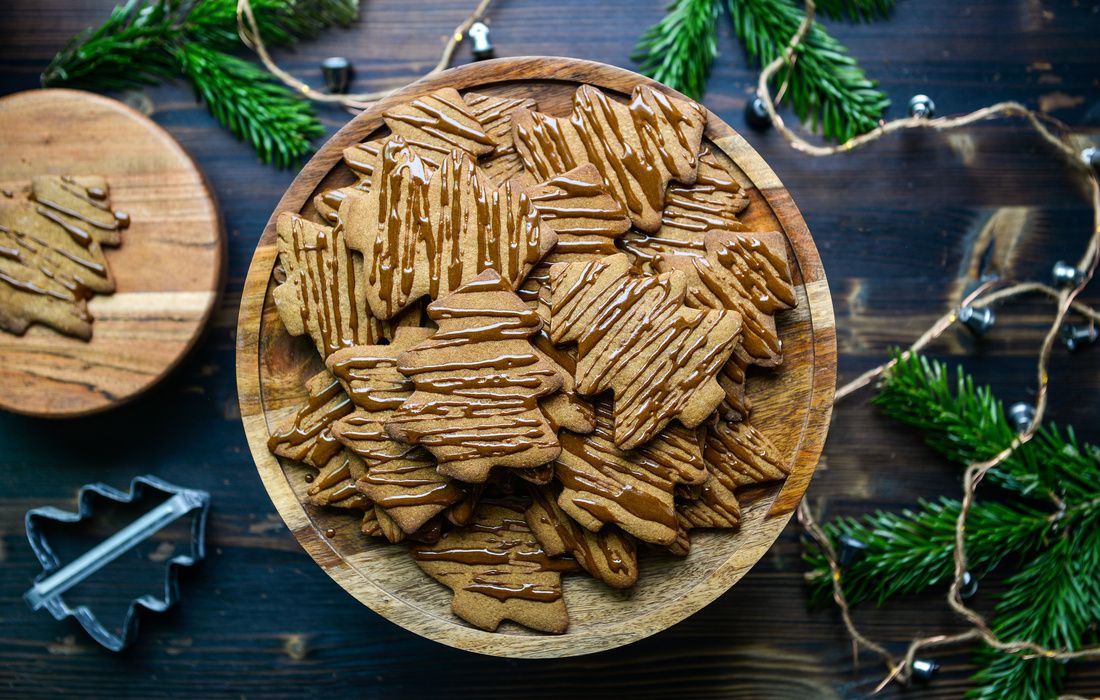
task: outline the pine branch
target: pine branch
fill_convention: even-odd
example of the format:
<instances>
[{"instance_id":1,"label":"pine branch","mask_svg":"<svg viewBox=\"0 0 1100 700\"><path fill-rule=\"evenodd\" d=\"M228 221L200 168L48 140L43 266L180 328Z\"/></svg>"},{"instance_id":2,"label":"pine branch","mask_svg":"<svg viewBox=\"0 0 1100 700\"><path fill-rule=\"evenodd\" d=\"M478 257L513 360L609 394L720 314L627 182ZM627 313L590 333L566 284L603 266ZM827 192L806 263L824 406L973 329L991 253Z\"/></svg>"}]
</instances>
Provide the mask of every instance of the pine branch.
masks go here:
<instances>
[{"instance_id":1,"label":"pine branch","mask_svg":"<svg viewBox=\"0 0 1100 700\"><path fill-rule=\"evenodd\" d=\"M1009 588L997 603L993 631L1002 640L1028 640L1050 648L1076 650L1096 639L1095 627L1100 620L1100 523L1095 521L1076 528L1028 563L1007 581ZM1021 698L1039 700L1055 697L1062 685L1068 667L1063 663L1043 658L1030 659L984 647L975 656L982 669L972 678L978 685L967 693L967 697L988 700L1004 698Z\"/></svg>"},{"instance_id":2,"label":"pine branch","mask_svg":"<svg viewBox=\"0 0 1100 700\"><path fill-rule=\"evenodd\" d=\"M77 35L53 60L41 77L44 86L64 86L95 90L118 90L153 85L180 76L189 77L197 94L204 99L214 116L237 136L250 142L263 160L285 168L310 151L310 140L324 133L312 107L258 66L223 52L242 46L237 33L236 0L130 0L114 9L104 25ZM251 0L261 35L268 44L285 46L316 35L323 29L337 24L346 25L358 15L358 0Z\"/></svg>"},{"instance_id":3,"label":"pine branch","mask_svg":"<svg viewBox=\"0 0 1100 700\"><path fill-rule=\"evenodd\" d=\"M883 19L889 16L896 4L896 0L815 0L816 12L823 16L838 19L847 19L854 22Z\"/></svg>"},{"instance_id":4,"label":"pine branch","mask_svg":"<svg viewBox=\"0 0 1100 700\"><path fill-rule=\"evenodd\" d=\"M853 605L869 600L879 604L896 595L916 593L947 584L954 576L954 536L961 503L957 500L943 498L934 502L921 502L918 508L897 513L877 511L860 519L841 519L825 524L824 529L835 549L840 547L839 536L847 535L866 545L863 556L842 571L842 584L849 603ZM1049 513L992 502L975 504L968 515L966 546L972 574L980 578L994 568L1007 556L1037 551L1052 526ZM831 594L830 572L824 555L817 547L805 548L804 559L811 568L807 575L813 604L818 605L828 600Z\"/></svg>"},{"instance_id":5,"label":"pine branch","mask_svg":"<svg viewBox=\"0 0 1100 700\"><path fill-rule=\"evenodd\" d=\"M119 90L157 84L178 74L178 66L169 49L182 35L181 25L185 12L179 0L166 0L150 4L144 0L130 0L124 4L115 7L107 21L97 29L89 29L73 37L48 65L41 78L44 87L69 87L86 89Z\"/></svg>"},{"instance_id":6,"label":"pine branch","mask_svg":"<svg viewBox=\"0 0 1100 700\"><path fill-rule=\"evenodd\" d=\"M279 167L288 167L311 150L310 140L323 134L323 128L310 103L301 100L290 90L276 81L271 74L251 62L190 42L178 48L175 54L183 70L216 119L240 139L248 140L265 163L273 162Z\"/></svg>"},{"instance_id":7,"label":"pine branch","mask_svg":"<svg viewBox=\"0 0 1100 700\"><path fill-rule=\"evenodd\" d=\"M815 130L820 126L826 138L843 141L876 128L880 114L891 104L888 97L870 80L844 46L831 37L820 24L815 22L795 54L793 67L786 66L777 72L774 82L775 86L787 84L786 98L801 121L810 123ZM734 29L750 59L762 65L780 56L804 17L803 11L789 0L727 0Z\"/></svg>"},{"instance_id":8,"label":"pine branch","mask_svg":"<svg viewBox=\"0 0 1100 700\"><path fill-rule=\"evenodd\" d=\"M926 443L944 457L963 465L992 457L1010 444L1016 433L1007 420L1001 402L995 398L988 387L975 387L973 380L959 371L954 382L950 382L945 365L914 356L899 362L882 383L874 402L890 417L921 430ZM1032 441L1022 446L986 477L999 485L1027 496L1053 502L1086 500L1095 495L1100 478L1100 462L1092 445L1079 445L1071 428L1064 433L1055 425L1043 425Z\"/></svg>"},{"instance_id":9,"label":"pine branch","mask_svg":"<svg viewBox=\"0 0 1100 700\"><path fill-rule=\"evenodd\" d=\"M314 38L323 30L332 26L347 26L358 16L358 0L250 0L261 35L268 46L292 46L300 39ZM203 0L197 3L189 15L187 26L192 38L212 48L227 49L239 46L236 6L236 0Z\"/></svg>"},{"instance_id":10,"label":"pine branch","mask_svg":"<svg viewBox=\"0 0 1100 700\"><path fill-rule=\"evenodd\" d=\"M648 29L639 39L631 58L640 64L641 72L695 99L701 99L705 90L706 80L717 53L717 20L719 5L717 0L673 0L662 20Z\"/></svg>"}]
</instances>

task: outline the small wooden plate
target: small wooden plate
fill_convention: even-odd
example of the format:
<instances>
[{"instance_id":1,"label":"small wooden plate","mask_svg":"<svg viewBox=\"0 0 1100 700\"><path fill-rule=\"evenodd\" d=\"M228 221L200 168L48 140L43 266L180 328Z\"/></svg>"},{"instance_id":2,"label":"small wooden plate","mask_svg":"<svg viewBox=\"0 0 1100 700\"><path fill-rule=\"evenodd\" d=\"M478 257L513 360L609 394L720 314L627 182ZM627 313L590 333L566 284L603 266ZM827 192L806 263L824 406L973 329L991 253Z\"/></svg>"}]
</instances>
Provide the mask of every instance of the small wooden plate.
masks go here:
<instances>
[{"instance_id":1,"label":"small wooden plate","mask_svg":"<svg viewBox=\"0 0 1100 700\"><path fill-rule=\"evenodd\" d=\"M479 653L516 657L558 657L602 651L636 641L679 622L722 594L748 571L778 537L808 485L825 440L835 385L836 363L834 321L829 291L817 251L800 213L773 172L734 130L710 113L705 138L744 185L752 201L742 217L752 230L782 230L788 238L799 299L799 307L778 317L786 361L778 371L753 374L749 384L754 424L793 460L793 474L783 483L759 488L745 500L740 531L692 531L691 554L685 559L642 552L640 579L631 591L614 591L585 575L567 576L563 582L571 622L566 635L536 634L506 622L496 634L474 629L450 612L451 593L421 572L404 546L372 541L358 532L359 519L344 512L305 505L306 469L273 457L266 448L270 433L304 400L304 381L321 367L310 341L286 335L272 299L272 270L277 257L275 214L267 224L253 258L244 288L237 335L237 370L242 419L254 459L269 495L286 523L315 561L353 596L393 622L435 641ZM541 110L556 116L569 113L574 89L585 82L623 99L639 82L672 92L638 74L602 64L562 58L527 57L488 61L446 71L415 83L353 119L316 154L292 184L275 211L294 211L320 222L310 200L319 192L352 183L352 174L341 162L343 148L381 134L383 110L444 86L510 97L533 97Z\"/></svg>"},{"instance_id":2,"label":"small wooden plate","mask_svg":"<svg viewBox=\"0 0 1100 700\"><path fill-rule=\"evenodd\" d=\"M18 93L0 99L0 187L14 191L23 190L33 176L45 174L100 175L107 177L113 209L129 213L133 224L123 232L122 246L105 250L117 287L115 294L93 296L88 307L94 318L92 339L87 342L62 335L47 326L34 325L21 337L0 331L0 408L42 417L70 417L99 412L126 402L150 388L176 366L196 341L215 306L224 273L224 243L218 209L196 165L173 138L153 121L118 101L82 91L51 89Z\"/></svg>"}]
</instances>

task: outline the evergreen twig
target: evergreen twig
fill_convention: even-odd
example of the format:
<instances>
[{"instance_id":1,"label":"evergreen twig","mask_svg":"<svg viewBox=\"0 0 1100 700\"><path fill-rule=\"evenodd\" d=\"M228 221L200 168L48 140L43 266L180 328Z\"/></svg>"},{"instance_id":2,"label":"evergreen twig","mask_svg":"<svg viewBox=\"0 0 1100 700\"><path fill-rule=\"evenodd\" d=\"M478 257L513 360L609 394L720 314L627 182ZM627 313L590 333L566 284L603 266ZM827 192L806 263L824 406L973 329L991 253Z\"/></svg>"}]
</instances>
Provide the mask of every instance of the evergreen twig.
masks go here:
<instances>
[{"instance_id":1,"label":"evergreen twig","mask_svg":"<svg viewBox=\"0 0 1100 700\"><path fill-rule=\"evenodd\" d=\"M1078 444L1072 430L1043 425L1034 439L988 472L986 477L1017 497L1010 502L978 501L971 507L965 532L967 555L972 575L980 577L1008 558L1019 562L1017 571L1007 579L1008 590L997 603L993 630L999 639L1031 641L1051 648L1080 649L1095 635L1100 619L1100 453L1095 446ZM875 512L857 520L843 517L823 527L835 547L843 534L868 545L861 558L844 569L841 582L850 604L871 600L880 604L895 595L918 592L949 582L954 574L954 538L960 503L946 498L898 513ZM1001 404L987 387L976 387L972 378L959 371L952 383L945 365L917 356L897 357L898 361L881 384L874 402L893 418L922 430L926 442L943 456L963 464L985 459L1001 450L1014 436ZM1065 675L1065 665L1046 659L1035 659L982 647L975 657L981 667L969 696L984 700L1003 697L1044 698L1056 695ZM804 557L812 570L807 574L813 602L825 601L831 588L827 560L817 548L807 548Z\"/></svg>"},{"instance_id":2,"label":"evergreen twig","mask_svg":"<svg viewBox=\"0 0 1100 700\"><path fill-rule=\"evenodd\" d=\"M248 140L265 163L272 162L279 167L288 167L311 149L310 140L325 133L310 103L299 99L269 73L251 62L190 42L180 47L175 54L183 70L216 119L240 139Z\"/></svg>"},{"instance_id":3,"label":"evergreen twig","mask_svg":"<svg viewBox=\"0 0 1100 700\"><path fill-rule=\"evenodd\" d=\"M1096 639L1095 625L1100 618L1100 525L1095 521L1075 528L1064 537L1057 538L1049 548L1022 566L1020 570L1007 580L1008 588L997 603L993 631L1001 640L1025 639L1053 648L1077 650ZM999 700L1003 698L1021 698L1029 700L1045 700L1056 696L1066 674L1067 664L1045 658L1027 659L984 646L975 656L981 668L972 678L977 684L966 696L983 700Z\"/></svg>"},{"instance_id":4,"label":"evergreen twig","mask_svg":"<svg viewBox=\"0 0 1100 700\"><path fill-rule=\"evenodd\" d=\"M673 0L664 18L657 24L649 28L638 41L631 59L639 63L643 73L674 88L695 99L700 99L705 91L705 83L714 59L717 55L717 19L719 8L718 0Z\"/></svg>"},{"instance_id":5,"label":"evergreen twig","mask_svg":"<svg viewBox=\"0 0 1100 700\"><path fill-rule=\"evenodd\" d=\"M258 65L225 52L239 48L235 0L129 0L115 8L102 26L78 34L56 55L42 75L43 86L63 86L97 90L122 90L157 84L176 77L186 77L218 121L253 146L263 161L287 168L310 150L310 140L324 133L314 108L276 80ZM260 32L267 44L285 46L294 44L298 39L315 37L324 27L347 24L358 15L358 0L252 0Z\"/></svg>"},{"instance_id":6,"label":"evergreen twig","mask_svg":"<svg viewBox=\"0 0 1100 700\"><path fill-rule=\"evenodd\" d=\"M815 22L794 63L777 74L778 84L786 84L791 103L800 120L821 128L826 138L844 140L874 128L881 113L890 104L886 95L875 87L844 47ZM644 73L696 99L701 98L712 63L717 54L717 19L721 0L672 0L663 19L651 27L640 37L632 57ZM767 64L782 52L804 17L801 5L793 0L726 0L733 27L749 58L759 65ZM896 0L819 0L822 15L856 21L883 18L893 10Z\"/></svg>"},{"instance_id":7,"label":"evergreen twig","mask_svg":"<svg viewBox=\"0 0 1100 700\"><path fill-rule=\"evenodd\" d=\"M776 72L776 85L787 85L786 94L795 113L803 123L809 122L814 130L819 127L826 138L843 142L876 127L881 114L890 104L889 98L871 81L846 48L829 35L820 23L814 22L805 39L794 54L793 63ZM758 64L764 65L779 57L805 17L803 11L788 0L727 0L734 29L749 57Z\"/></svg>"}]
</instances>

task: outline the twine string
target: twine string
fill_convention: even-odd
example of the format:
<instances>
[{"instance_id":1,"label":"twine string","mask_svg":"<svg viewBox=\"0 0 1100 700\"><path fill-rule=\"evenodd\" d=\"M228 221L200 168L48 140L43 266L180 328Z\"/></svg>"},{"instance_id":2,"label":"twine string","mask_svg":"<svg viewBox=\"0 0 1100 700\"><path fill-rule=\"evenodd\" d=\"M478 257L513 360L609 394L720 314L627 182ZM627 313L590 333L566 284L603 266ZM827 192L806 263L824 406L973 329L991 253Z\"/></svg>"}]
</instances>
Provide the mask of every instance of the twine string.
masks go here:
<instances>
[{"instance_id":1,"label":"twine string","mask_svg":"<svg viewBox=\"0 0 1100 700\"><path fill-rule=\"evenodd\" d=\"M400 87L370 92L343 94L326 93L315 89L280 67L271 56L261 35L250 0L237 0L236 10L239 36L243 43L255 52L264 66L287 86L313 101L330 104L337 104L350 109L361 110L369 108L372 104L396 92ZM438 62L425 76L445 70L450 66L457 48L471 26L485 16L493 0L480 0L474 10L454 29L445 45Z\"/></svg>"}]
</instances>

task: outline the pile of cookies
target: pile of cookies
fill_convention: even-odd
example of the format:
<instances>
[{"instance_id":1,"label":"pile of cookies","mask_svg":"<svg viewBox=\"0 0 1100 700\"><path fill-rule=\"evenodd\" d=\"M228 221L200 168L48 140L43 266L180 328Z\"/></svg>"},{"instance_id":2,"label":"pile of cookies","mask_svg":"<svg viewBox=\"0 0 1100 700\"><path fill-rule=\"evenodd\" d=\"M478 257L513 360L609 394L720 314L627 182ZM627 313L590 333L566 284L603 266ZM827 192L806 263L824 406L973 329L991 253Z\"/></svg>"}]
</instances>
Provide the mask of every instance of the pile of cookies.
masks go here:
<instances>
[{"instance_id":1,"label":"pile of cookies","mask_svg":"<svg viewBox=\"0 0 1100 700\"><path fill-rule=\"evenodd\" d=\"M96 176L65 176L47 175L35 177L22 191L2 190L0 200L0 330L22 336L32 324L45 324L64 334L87 340L92 336L92 319L87 307L87 300L95 294L113 294L116 285L102 248L119 246L122 232L129 224L129 216L111 209L106 179Z\"/></svg>"},{"instance_id":2,"label":"pile of cookies","mask_svg":"<svg viewBox=\"0 0 1100 700\"><path fill-rule=\"evenodd\" d=\"M642 86L624 103L582 85L566 118L540 113L533 101L442 89L386 111L387 135L349 148L343 155L357 182L314 198L318 223L290 212L279 215L275 302L288 332L311 338L327 367L307 382L308 400L269 440L273 453L319 470L308 476L310 502L362 512L363 533L410 545L413 558L425 572L454 591L453 612L477 627L493 631L505 619L545 632L563 633L569 623L560 575L581 569L615 589L631 587L638 578L638 544L686 557L694 528L736 528L741 518L736 489L786 477L787 461L748 421L751 407L744 390L748 367L775 367L783 359L774 316L796 304L783 235L747 231L738 218L749 199L719 158L701 146L706 114L701 106Z\"/></svg>"}]
</instances>

